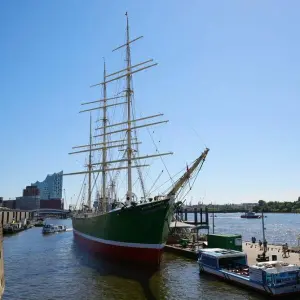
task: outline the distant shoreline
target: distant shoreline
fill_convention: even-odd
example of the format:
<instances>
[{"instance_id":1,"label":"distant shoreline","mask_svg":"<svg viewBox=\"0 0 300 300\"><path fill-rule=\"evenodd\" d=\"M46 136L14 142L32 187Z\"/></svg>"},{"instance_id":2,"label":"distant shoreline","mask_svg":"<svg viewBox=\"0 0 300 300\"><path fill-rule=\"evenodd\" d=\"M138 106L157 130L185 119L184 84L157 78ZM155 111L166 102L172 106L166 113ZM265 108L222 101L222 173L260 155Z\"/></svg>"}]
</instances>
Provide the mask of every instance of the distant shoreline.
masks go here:
<instances>
[{"instance_id":1,"label":"distant shoreline","mask_svg":"<svg viewBox=\"0 0 300 300\"><path fill-rule=\"evenodd\" d=\"M215 213L215 214L220 213L225 213L223 214L232 213L238 213L243 214L247 211L220 211L214 210L216 211L210 210L208 210L209 215L210 214ZM300 214L300 213L296 212L282 212L264 211L264 214L270 214L268 213L277 214ZM194 213L194 210L192 209L187 209L187 213ZM203 214L205 213L205 209L202 209ZM200 213L200 209L199 210L198 208L197 213ZM182 212L184 215L185 211L185 210L183 210ZM256 212L257 214L261 214L261 212Z\"/></svg>"}]
</instances>

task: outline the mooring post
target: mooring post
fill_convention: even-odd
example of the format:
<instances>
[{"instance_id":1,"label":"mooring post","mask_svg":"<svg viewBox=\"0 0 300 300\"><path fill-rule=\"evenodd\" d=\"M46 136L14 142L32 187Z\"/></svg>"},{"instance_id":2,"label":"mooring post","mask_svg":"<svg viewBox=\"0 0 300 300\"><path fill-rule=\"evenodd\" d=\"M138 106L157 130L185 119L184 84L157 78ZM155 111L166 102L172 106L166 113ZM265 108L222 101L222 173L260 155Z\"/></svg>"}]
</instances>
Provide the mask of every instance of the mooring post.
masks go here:
<instances>
[{"instance_id":1,"label":"mooring post","mask_svg":"<svg viewBox=\"0 0 300 300\"><path fill-rule=\"evenodd\" d=\"M208 213L208 209L209 208L205 207L205 222L207 226L208 232L208 234L210 234L209 221Z\"/></svg>"},{"instance_id":2,"label":"mooring post","mask_svg":"<svg viewBox=\"0 0 300 300\"><path fill-rule=\"evenodd\" d=\"M213 208L213 216L212 221L213 233L214 235L214 230L215 226L214 217L215 213L214 212L214 205Z\"/></svg>"},{"instance_id":3,"label":"mooring post","mask_svg":"<svg viewBox=\"0 0 300 300\"><path fill-rule=\"evenodd\" d=\"M197 224L197 208L194 208L194 223Z\"/></svg>"},{"instance_id":4,"label":"mooring post","mask_svg":"<svg viewBox=\"0 0 300 300\"><path fill-rule=\"evenodd\" d=\"M186 207L184 212L185 214L185 221L187 221L187 208Z\"/></svg>"},{"instance_id":5,"label":"mooring post","mask_svg":"<svg viewBox=\"0 0 300 300\"><path fill-rule=\"evenodd\" d=\"M208 212L208 207L205 207L205 216L207 225L209 225L209 221Z\"/></svg>"}]
</instances>

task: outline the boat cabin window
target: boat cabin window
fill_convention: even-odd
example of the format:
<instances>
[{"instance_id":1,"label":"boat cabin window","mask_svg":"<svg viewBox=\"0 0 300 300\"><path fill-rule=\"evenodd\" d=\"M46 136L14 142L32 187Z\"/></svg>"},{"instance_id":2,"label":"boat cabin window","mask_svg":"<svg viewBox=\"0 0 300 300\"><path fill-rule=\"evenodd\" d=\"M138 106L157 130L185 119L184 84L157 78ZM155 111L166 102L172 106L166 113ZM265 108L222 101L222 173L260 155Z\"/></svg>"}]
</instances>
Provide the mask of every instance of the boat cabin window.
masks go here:
<instances>
[{"instance_id":1,"label":"boat cabin window","mask_svg":"<svg viewBox=\"0 0 300 300\"><path fill-rule=\"evenodd\" d=\"M201 260L202 264L207 265L212 267L217 268L217 259L214 257L203 255L202 254Z\"/></svg>"},{"instance_id":2,"label":"boat cabin window","mask_svg":"<svg viewBox=\"0 0 300 300\"><path fill-rule=\"evenodd\" d=\"M272 274L268 274L267 272L265 279L267 285L272 285Z\"/></svg>"},{"instance_id":3,"label":"boat cabin window","mask_svg":"<svg viewBox=\"0 0 300 300\"><path fill-rule=\"evenodd\" d=\"M287 273L276 274L272 274L273 280L273 284L276 285L280 285L289 283L293 283L293 284L297 282L297 273L293 272L285 272Z\"/></svg>"},{"instance_id":4,"label":"boat cabin window","mask_svg":"<svg viewBox=\"0 0 300 300\"><path fill-rule=\"evenodd\" d=\"M220 258L219 261L219 268L230 268L235 267L242 266L247 264L245 256L242 256L238 257L228 257Z\"/></svg>"}]
</instances>

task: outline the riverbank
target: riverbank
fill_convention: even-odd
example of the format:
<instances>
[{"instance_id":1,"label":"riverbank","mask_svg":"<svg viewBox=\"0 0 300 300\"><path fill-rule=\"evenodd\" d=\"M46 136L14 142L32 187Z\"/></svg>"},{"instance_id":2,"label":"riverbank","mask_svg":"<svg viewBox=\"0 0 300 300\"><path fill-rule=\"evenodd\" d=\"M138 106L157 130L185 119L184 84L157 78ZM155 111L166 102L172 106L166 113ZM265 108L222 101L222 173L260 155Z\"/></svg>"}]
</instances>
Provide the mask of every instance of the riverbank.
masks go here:
<instances>
[{"instance_id":1,"label":"riverbank","mask_svg":"<svg viewBox=\"0 0 300 300\"><path fill-rule=\"evenodd\" d=\"M218 214L218 213L222 214L237 213L242 214L249 211L250 210L218 210L210 208L207 209L208 213L212 214L213 213ZM300 214L300 212L293 211L289 212L281 211L265 211L264 209L264 214ZM194 208L189 208L188 210L187 208L187 213L191 214L194 213ZM257 214L262 213L259 211L255 211ZM185 210L185 209L183 209L182 211L184 214ZM199 211L201 209L197 209L199 213ZM205 209L202 210L205 211Z\"/></svg>"}]
</instances>

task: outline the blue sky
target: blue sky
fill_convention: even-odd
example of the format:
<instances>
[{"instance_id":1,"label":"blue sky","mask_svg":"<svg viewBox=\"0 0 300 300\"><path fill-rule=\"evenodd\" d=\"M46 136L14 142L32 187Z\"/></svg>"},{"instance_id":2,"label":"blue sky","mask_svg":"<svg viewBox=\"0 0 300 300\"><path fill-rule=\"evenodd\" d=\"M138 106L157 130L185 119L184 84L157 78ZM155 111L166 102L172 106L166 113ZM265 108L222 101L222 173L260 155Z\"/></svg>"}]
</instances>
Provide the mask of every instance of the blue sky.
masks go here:
<instances>
[{"instance_id":1,"label":"blue sky","mask_svg":"<svg viewBox=\"0 0 300 300\"><path fill-rule=\"evenodd\" d=\"M81 170L82 157L67 156L72 146L88 142L88 115L79 115L80 102L98 100L101 94L99 89L90 89L89 85L102 81L102 56L106 57L109 73L118 70L122 64L111 50L125 41L125 11L129 12L132 38L144 34L144 39L136 43L132 51L133 63L154 58L160 65L134 78L135 95L138 105L144 115L163 111L170 124L155 130L156 137L160 142L164 151L174 150L174 156L164 159L171 173L175 173L197 157L207 144L211 150L188 200L221 203L255 202L260 199L295 201L300 194L299 190L300 150L299 136L300 120L299 116L300 74L299 15L300 3L296 1L159 1L86 1L69 0L37 1L29 0L25 1L0 1L0 97L1 101L0 118L1 153L0 160L0 194L6 198L18 196L26 185L37 180L43 180L47 174L62 170L68 172ZM79 191L82 178L67 177L64 185L68 199ZM151 152L144 147L144 154Z\"/></svg>"}]
</instances>

